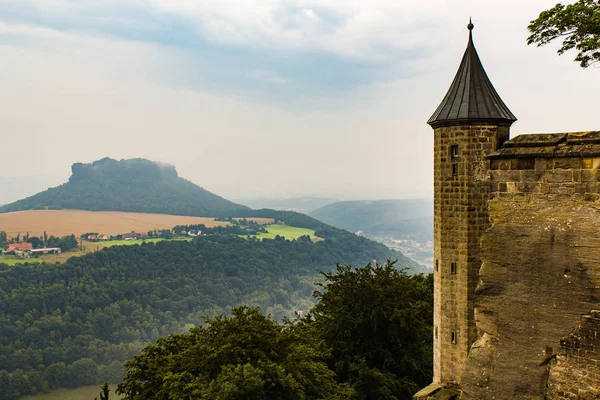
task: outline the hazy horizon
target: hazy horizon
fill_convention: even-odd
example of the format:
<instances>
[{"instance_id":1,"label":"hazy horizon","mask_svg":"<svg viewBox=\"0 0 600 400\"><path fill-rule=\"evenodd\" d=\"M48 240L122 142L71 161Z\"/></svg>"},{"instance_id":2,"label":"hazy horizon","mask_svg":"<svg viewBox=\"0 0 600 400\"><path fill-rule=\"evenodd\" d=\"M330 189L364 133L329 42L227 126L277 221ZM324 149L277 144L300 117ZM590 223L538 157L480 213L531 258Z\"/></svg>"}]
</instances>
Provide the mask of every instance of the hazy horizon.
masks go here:
<instances>
[{"instance_id":1,"label":"hazy horizon","mask_svg":"<svg viewBox=\"0 0 600 400\"><path fill-rule=\"evenodd\" d=\"M506 104L518 118L511 134L599 129L597 118L598 68L580 69L571 51L558 57L555 44L542 49L526 45L527 23L555 4L555 0L515 1L401 2L386 0L359 3L333 0L327 2L271 0L264 2L128 0L112 1L23 0L18 2L0 2L0 55L3 61L0 97L0 127L5 143L16 143L0 157L0 177L9 178L44 176L55 184L68 180L73 162L91 162L107 156L116 159L140 157L175 165L181 176L225 198L264 198L309 196L350 199L420 198L433 196L433 132L426 122L448 90L468 41L467 23L470 15L475 25L474 41L488 75Z\"/></svg>"},{"instance_id":2,"label":"hazy horizon","mask_svg":"<svg viewBox=\"0 0 600 400\"><path fill-rule=\"evenodd\" d=\"M4 190L0 191L0 205L9 204L53 187L58 186L68 181L68 177L63 177L43 175L33 175L29 176L7 177L0 176L0 185ZM348 195L340 196L321 196L317 194L305 193L299 193L295 195L285 196L266 196L258 194L253 196L229 197L222 194L207 187L204 188L235 203L248 205L244 202L259 204L264 201L266 202L304 199L317 200L329 200L329 203L341 201L380 200L389 200L393 198L379 197L364 197L359 195L355 196ZM392 199L428 199L433 197L422 196L418 197L406 196ZM200 186L198 182L192 182Z\"/></svg>"}]
</instances>

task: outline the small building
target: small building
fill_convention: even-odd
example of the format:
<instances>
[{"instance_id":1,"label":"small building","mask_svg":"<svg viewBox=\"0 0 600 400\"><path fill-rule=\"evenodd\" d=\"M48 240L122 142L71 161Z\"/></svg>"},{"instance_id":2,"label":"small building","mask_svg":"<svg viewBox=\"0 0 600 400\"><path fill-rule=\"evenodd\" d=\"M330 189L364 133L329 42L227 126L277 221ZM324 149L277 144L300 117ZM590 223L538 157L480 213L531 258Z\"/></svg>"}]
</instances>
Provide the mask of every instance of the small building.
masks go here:
<instances>
[{"instance_id":1,"label":"small building","mask_svg":"<svg viewBox=\"0 0 600 400\"><path fill-rule=\"evenodd\" d=\"M61 248L55 247L53 248L49 248L33 249L29 252L33 255L42 254L59 254L62 252Z\"/></svg>"},{"instance_id":2,"label":"small building","mask_svg":"<svg viewBox=\"0 0 600 400\"><path fill-rule=\"evenodd\" d=\"M33 248L32 243L16 243L12 244L9 244L7 250L5 251L9 252L14 250L25 251L31 251Z\"/></svg>"},{"instance_id":3,"label":"small building","mask_svg":"<svg viewBox=\"0 0 600 400\"><path fill-rule=\"evenodd\" d=\"M121 238L124 240L135 240L138 238L138 234L134 232L129 232L131 233L125 233L121 235Z\"/></svg>"}]
</instances>

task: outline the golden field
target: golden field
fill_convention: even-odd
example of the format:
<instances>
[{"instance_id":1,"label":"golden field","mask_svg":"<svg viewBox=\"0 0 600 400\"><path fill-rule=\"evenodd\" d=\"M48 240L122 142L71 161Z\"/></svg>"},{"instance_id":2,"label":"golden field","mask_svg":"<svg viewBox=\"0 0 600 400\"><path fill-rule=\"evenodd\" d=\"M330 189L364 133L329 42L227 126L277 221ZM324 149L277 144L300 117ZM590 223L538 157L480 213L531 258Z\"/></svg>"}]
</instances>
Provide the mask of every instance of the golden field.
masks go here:
<instances>
[{"instance_id":1,"label":"golden field","mask_svg":"<svg viewBox=\"0 0 600 400\"><path fill-rule=\"evenodd\" d=\"M61 236L73 234L77 236L89 232L96 232L107 235L132 231L141 232L146 232L150 230L171 229L177 225L203 224L209 227L228 225L228 223L216 221L212 218L206 217L177 216L173 215L136 213L107 211L57 210L29 210L0 214L0 231L6 231L9 237L28 232L32 236L42 236L45 230L48 235Z\"/></svg>"}]
</instances>

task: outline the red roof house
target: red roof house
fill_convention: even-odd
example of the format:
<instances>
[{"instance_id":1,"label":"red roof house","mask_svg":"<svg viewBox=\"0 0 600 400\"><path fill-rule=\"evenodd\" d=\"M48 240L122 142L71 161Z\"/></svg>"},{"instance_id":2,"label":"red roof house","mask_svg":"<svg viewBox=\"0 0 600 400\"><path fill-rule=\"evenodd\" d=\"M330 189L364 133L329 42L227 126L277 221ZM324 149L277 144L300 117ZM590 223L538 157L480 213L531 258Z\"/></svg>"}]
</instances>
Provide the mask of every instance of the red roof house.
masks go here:
<instances>
[{"instance_id":1,"label":"red roof house","mask_svg":"<svg viewBox=\"0 0 600 400\"><path fill-rule=\"evenodd\" d=\"M19 250L23 251L32 250L33 248L31 243L16 243L14 244L9 244L7 250L7 252L9 252L13 250Z\"/></svg>"}]
</instances>

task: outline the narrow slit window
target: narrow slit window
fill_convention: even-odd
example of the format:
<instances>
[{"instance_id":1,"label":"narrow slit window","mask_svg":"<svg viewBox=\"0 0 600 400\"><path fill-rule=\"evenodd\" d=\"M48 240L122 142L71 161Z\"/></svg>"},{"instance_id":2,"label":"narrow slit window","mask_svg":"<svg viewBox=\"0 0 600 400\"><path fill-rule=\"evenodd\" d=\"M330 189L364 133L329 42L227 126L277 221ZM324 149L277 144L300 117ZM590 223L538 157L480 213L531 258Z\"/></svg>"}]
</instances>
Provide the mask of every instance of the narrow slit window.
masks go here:
<instances>
[{"instance_id":1,"label":"narrow slit window","mask_svg":"<svg viewBox=\"0 0 600 400\"><path fill-rule=\"evenodd\" d=\"M452 166L452 175L454 176L458 175L458 165L457 163L453 163Z\"/></svg>"},{"instance_id":2,"label":"narrow slit window","mask_svg":"<svg viewBox=\"0 0 600 400\"><path fill-rule=\"evenodd\" d=\"M456 344L457 340L457 336L455 331L451 332L451 342L452 344Z\"/></svg>"},{"instance_id":3,"label":"narrow slit window","mask_svg":"<svg viewBox=\"0 0 600 400\"><path fill-rule=\"evenodd\" d=\"M439 260L436 260L435 265L435 271L437 272L439 269Z\"/></svg>"},{"instance_id":4,"label":"narrow slit window","mask_svg":"<svg viewBox=\"0 0 600 400\"><path fill-rule=\"evenodd\" d=\"M458 158L459 154L459 146L457 145L451 145L450 148L450 158L453 159Z\"/></svg>"},{"instance_id":5,"label":"narrow slit window","mask_svg":"<svg viewBox=\"0 0 600 400\"><path fill-rule=\"evenodd\" d=\"M435 337L437 340L438 336L438 328L436 325L435 330Z\"/></svg>"},{"instance_id":6,"label":"narrow slit window","mask_svg":"<svg viewBox=\"0 0 600 400\"><path fill-rule=\"evenodd\" d=\"M453 275L457 273L457 264L456 262L452 262L451 265L451 274L453 274Z\"/></svg>"}]
</instances>

